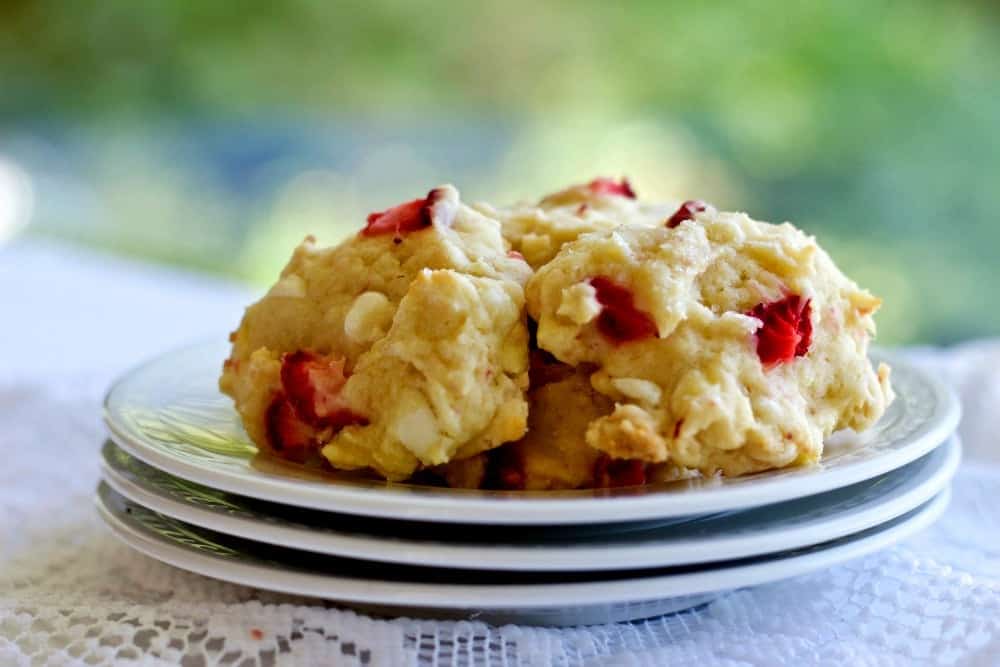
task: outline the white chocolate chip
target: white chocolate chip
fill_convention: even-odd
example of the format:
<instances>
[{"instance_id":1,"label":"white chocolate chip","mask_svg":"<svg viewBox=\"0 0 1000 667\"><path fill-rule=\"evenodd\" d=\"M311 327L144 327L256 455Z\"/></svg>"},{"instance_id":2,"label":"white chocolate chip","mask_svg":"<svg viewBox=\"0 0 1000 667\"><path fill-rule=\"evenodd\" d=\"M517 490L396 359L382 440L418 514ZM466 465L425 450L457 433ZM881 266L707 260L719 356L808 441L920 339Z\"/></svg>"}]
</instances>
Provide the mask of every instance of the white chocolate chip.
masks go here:
<instances>
[{"instance_id":1,"label":"white chocolate chip","mask_svg":"<svg viewBox=\"0 0 1000 667\"><path fill-rule=\"evenodd\" d=\"M283 277L271 287L266 297L279 298L304 298L306 295L306 288L304 280L296 274L290 274Z\"/></svg>"},{"instance_id":2,"label":"white chocolate chip","mask_svg":"<svg viewBox=\"0 0 1000 667\"><path fill-rule=\"evenodd\" d=\"M612 386L627 397L642 403L651 405L655 405L659 403L662 393L660 388L652 382L637 378L616 378L611 380Z\"/></svg>"},{"instance_id":3,"label":"white chocolate chip","mask_svg":"<svg viewBox=\"0 0 1000 667\"><path fill-rule=\"evenodd\" d=\"M754 334L763 324L758 318L745 314L732 311L727 311L718 317L716 325L719 329L720 334L728 335L736 337L741 337Z\"/></svg>"},{"instance_id":4,"label":"white chocolate chip","mask_svg":"<svg viewBox=\"0 0 1000 667\"><path fill-rule=\"evenodd\" d=\"M443 185L431 191L428 195L431 205L431 214L435 225L446 228L451 227L459 208L459 201L457 189L450 185Z\"/></svg>"},{"instance_id":5,"label":"white chocolate chip","mask_svg":"<svg viewBox=\"0 0 1000 667\"><path fill-rule=\"evenodd\" d=\"M600 314L602 307L596 297L596 289L588 282L580 282L566 288L562 291L561 303L557 311L557 315L564 317L578 325L582 325L588 323Z\"/></svg>"},{"instance_id":6,"label":"white chocolate chip","mask_svg":"<svg viewBox=\"0 0 1000 667\"><path fill-rule=\"evenodd\" d=\"M433 460L434 454L433 449L441 443L441 435L438 429L435 416L428 405L421 398L410 395L403 405L403 415L394 422L391 427L391 432L399 442L425 463L440 463L444 461Z\"/></svg>"},{"instance_id":7,"label":"white chocolate chip","mask_svg":"<svg viewBox=\"0 0 1000 667\"><path fill-rule=\"evenodd\" d=\"M344 319L344 329L347 336L352 340L359 343L368 343L383 337L391 323L393 312L391 304L386 296L380 292L369 291L361 294L353 302Z\"/></svg>"}]
</instances>

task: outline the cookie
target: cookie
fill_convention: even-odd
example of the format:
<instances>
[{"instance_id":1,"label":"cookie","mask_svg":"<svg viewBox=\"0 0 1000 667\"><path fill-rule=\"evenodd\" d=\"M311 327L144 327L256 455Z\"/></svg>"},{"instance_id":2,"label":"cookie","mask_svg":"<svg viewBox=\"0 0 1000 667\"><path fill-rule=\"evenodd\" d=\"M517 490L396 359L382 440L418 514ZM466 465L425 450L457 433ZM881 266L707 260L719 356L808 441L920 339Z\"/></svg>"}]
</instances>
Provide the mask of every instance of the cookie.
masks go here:
<instances>
[{"instance_id":1,"label":"cookie","mask_svg":"<svg viewBox=\"0 0 1000 667\"><path fill-rule=\"evenodd\" d=\"M634 486L651 482L662 483L693 477L696 472L668 463L652 463L635 459L615 459L588 444L585 436L590 423L612 412L615 403L591 387L588 369L582 366L574 368L558 362L536 348L532 354L529 399L529 426L524 438L478 456L451 462L435 471L450 487L541 491Z\"/></svg>"},{"instance_id":2,"label":"cookie","mask_svg":"<svg viewBox=\"0 0 1000 667\"><path fill-rule=\"evenodd\" d=\"M310 237L296 249L277 282L260 301L249 307L232 338L233 348L220 379L220 388L234 399L249 436L262 449L293 460L316 463L324 456L335 468L369 468L390 479L403 479L421 467L443 463L453 456L474 453L520 437L526 426L527 334L523 314L523 286L532 271L522 259L510 253L498 222L462 204L453 186L441 186L423 197L369 216L366 227L337 246L322 248Z\"/></svg>"},{"instance_id":3,"label":"cookie","mask_svg":"<svg viewBox=\"0 0 1000 667\"><path fill-rule=\"evenodd\" d=\"M892 398L888 367L873 369L867 357L868 344L875 331L872 315L881 302L844 276L814 240L789 224L776 225L752 220L744 214L719 212L699 202L685 202L655 226L629 224L587 234L567 244L528 281L528 310L538 324L537 345L570 366L591 366L591 387L615 403L612 410L588 423L585 442L615 459L665 463L710 474L738 475L819 460L825 437L839 428L865 429L879 418Z\"/></svg>"},{"instance_id":4,"label":"cookie","mask_svg":"<svg viewBox=\"0 0 1000 667\"><path fill-rule=\"evenodd\" d=\"M575 185L546 196L536 203L523 203L496 208L488 204L476 204L477 208L486 214L501 220L503 233L514 251L520 253L531 266L537 269L552 259L565 244L586 233L612 229L623 223L654 225L659 224L673 209L670 204L650 204L639 201L628 180L615 181L607 178L598 178L586 184Z\"/></svg>"}]
</instances>

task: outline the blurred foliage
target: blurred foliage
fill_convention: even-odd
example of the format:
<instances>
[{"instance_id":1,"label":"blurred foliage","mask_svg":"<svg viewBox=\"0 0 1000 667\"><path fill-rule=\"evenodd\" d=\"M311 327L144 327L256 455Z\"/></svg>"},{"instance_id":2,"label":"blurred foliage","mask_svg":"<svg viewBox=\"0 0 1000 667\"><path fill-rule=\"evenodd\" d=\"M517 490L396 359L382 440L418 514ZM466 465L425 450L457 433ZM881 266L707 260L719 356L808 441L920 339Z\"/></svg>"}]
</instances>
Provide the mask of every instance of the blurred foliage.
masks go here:
<instances>
[{"instance_id":1,"label":"blurred foliage","mask_svg":"<svg viewBox=\"0 0 1000 667\"><path fill-rule=\"evenodd\" d=\"M365 214L442 181L454 181L474 198L524 198L597 174L630 174L644 195L705 198L765 219L790 219L819 236L847 272L887 300L880 321L884 341L945 341L1000 332L1000 290L994 290L1000 195L1000 35L996 5L984 2L632 2L508 0L502 3L332 2L313 1L208 3L186 0L76 2L8 0L0 5L0 151L32 174L39 206L30 232L68 237L120 251L262 281L270 278L299 237L311 230L333 240L359 225Z\"/></svg>"}]
</instances>

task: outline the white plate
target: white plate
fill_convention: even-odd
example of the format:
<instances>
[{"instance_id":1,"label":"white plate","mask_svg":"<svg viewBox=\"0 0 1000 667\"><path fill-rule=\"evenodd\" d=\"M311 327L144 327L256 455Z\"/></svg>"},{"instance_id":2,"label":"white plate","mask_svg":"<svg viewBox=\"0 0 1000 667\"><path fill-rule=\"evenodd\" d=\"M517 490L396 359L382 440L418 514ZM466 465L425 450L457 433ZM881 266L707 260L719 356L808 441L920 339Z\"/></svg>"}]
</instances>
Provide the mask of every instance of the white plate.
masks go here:
<instances>
[{"instance_id":1,"label":"white plate","mask_svg":"<svg viewBox=\"0 0 1000 667\"><path fill-rule=\"evenodd\" d=\"M716 592L766 583L821 569L885 548L924 528L940 516L948 503L948 489L918 508L890 522L846 538L774 556L721 563L708 568L688 567L623 571L551 573L508 572L500 576L490 570L455 570L383 564L314 554L261 544L208 531L159 514L127 500L102 483L96 498L100 514L116 535L130 546L154 558L183 569L235 583L288 593L378 607L395 615L422 613L426 610L495 622L570 624L632 620L674 611L703 602Z\"/></svg>"},{"instance_id":2,"label":"white plate","mask_svg":"<svg viewBox=\"0 0 1000 667\"><path fill-rule=\"evenodd\" d=\"M782 470L730 479L695 480L671 484L603 490L560 492L495 492L458 490L369 480L346 474L323 473L257 456L255 447L248 441L229 399L217 391L217 376L228 349L222 344L206 344L168 353L129 373L111 388L105 404L105 420L115 443L142 460L173 475L219 489L264 500L321 510L398 519L485 524L556 524L618 522L686 516L750 508L832 490L878 476L913 461L944 441L955 430L959 417L958 399L941 382L898 360L891 359L897 399L877 425L860 436L834 438L819 466Z\"/></svg>"},{"instance_id":3,"label":"white plate","mask_svg":"<svg viewBox=\"0 0 1000 667\"><path fill-rule=\"evenodd\" d=\"M405 522L312 511L252 500L179 479L138 461L109 442L104 446L104 481L126 498L162 514L214 531L280 546L338 556L413 565L477 569L553 571L623 569L696 564L758 556L817 544L865 530L897 517L921 505L945 488L959 464L961 447L955 438L918 460L882 476L830 492L767 507L678 523L631 526L631 530L579 534L579 529L525 526L509 527Z\"/></svg>"}]
</instances>

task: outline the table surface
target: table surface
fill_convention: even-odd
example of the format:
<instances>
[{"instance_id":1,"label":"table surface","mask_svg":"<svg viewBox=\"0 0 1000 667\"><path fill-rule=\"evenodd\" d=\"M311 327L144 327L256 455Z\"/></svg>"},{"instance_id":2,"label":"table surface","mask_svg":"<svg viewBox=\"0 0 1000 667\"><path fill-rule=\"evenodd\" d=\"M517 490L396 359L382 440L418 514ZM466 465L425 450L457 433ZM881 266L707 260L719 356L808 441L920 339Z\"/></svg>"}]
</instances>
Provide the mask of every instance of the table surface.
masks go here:
<instances>
[{"instance_id":1,"label":"table surface","mask_svg":"<svg viewBox=\"0 0 1000 667\"><path fill-rule=\"evenodd\" d=\"M1000 445L1000 342L980 341L949 349L909 349L909 356L949 380L961 394L965 416L961 429L967 452L947 514L934 527L894 548L829 570L770 585L733 592L698 610L639 623L574 629L551 629L409 619L379 620L307 599L269 593L191 575L128 550L101 526L92 504L103 432L99 407L104 388L119 373L162 350L225 333L233 327L253 292L241 286L44 242L20 240L0 250L0 442L7 464L0 469L0 665L84 665L136 659L144 664L226 665L399 664L426 665L672 664L729 665L1000 664Z\"/></svg>"}]
</instances>

